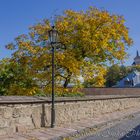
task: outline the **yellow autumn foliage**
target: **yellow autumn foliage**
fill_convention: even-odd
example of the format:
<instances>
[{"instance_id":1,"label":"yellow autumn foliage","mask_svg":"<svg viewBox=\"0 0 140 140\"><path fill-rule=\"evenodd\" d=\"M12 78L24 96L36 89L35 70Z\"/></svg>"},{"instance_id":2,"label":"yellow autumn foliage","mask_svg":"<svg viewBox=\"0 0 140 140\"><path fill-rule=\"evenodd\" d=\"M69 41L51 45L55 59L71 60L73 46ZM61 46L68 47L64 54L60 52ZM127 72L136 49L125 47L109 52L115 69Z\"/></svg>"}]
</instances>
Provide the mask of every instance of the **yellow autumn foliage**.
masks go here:
<instances>
[{"instance_id":1,"label":"yellow autumn foliage","mask_svg":"<svg viewBox=\"0 0 140 140\"><path fill-rule=\"evenodd\" d=\"M91 82L93 86L104 86L105 81L104 76L106 73L105 63L110 63L114 61L119 61L124 60L127 54L126 49L132 44L132 40L129 36L129 32L127 27L125 25L125 21L123 16L112 14L104 10L100 10L94 7L90 7L87 11L83 11L77 12L72 10L68 10L64 11L64 14L56 17L55 26L59 33L59 41L60 43L55 50L55 83L57 91L59 91L59 87L63 87L65 88L71 83L76 86L80 85L79 76L83 77L84 81ZM51 76L51 46L48 44L41 46L42 42L46 42L48 39L48 31L52 28L48 19L44 19L42 22L35 25L31 27L28 35L20 35L15 39L15 43L11 43L5 47L9 49L16 49L12 56L12 61L17 62L23 67L27 67L29 70L29 74L31 74L34 80L36 78L37 86L46 92L50 94ZM34 94L34 88L27 93L30 95Z\"/></svg>"}]
</instances>

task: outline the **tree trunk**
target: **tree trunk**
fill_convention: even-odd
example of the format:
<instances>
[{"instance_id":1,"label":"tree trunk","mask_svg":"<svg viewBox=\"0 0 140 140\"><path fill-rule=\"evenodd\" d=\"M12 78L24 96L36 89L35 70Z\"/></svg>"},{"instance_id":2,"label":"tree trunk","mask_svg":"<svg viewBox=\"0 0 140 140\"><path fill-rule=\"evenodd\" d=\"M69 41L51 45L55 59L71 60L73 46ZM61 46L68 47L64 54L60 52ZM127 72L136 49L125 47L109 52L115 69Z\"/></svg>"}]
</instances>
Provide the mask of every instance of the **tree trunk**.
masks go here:
<instances>
[{"instance_id":1,"label":"tree trunk","mask_svg":"<svg viewBox=\"0 0 140 140\"><path fill-rule=\"evenodd\" d=\"M67 87L70 82L71 75L70 73L67 77L63 86L64 88L68 88Z\"/></svg>"}]
</instances>

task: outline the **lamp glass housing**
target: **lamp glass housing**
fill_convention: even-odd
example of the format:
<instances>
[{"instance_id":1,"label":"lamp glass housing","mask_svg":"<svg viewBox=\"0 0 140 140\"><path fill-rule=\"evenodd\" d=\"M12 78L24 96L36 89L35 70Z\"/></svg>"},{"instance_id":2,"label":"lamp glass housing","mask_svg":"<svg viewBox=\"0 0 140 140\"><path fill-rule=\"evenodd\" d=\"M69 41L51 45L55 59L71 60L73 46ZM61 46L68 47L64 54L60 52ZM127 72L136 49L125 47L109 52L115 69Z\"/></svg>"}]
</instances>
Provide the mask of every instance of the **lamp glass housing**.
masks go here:
<instances>
[{"instance_id":1,"label":"lamp glass housing","mask_svg":"<svg viewBox=\"0 0 140 140\"><path fill-rule=\"evenodd\" d=\"M58 42L58 31L56 30L54 26L52 26L52 29L48 32L50 43L54 44Z\"/></svg>"}]
</instances>

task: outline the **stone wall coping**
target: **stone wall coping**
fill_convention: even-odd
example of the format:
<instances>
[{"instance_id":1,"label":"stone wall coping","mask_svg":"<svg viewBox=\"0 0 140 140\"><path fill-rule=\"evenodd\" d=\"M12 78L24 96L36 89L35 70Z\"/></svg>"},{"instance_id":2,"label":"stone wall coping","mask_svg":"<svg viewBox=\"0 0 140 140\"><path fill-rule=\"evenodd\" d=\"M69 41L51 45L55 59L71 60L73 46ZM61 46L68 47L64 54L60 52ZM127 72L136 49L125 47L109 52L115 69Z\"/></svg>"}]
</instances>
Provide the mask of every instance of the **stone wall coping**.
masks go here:
<instances>
[{"instance_id":1,"label":"stone wall coping","mask_svg":"<svg viewBox=\"0 0 140 140\"><path fill-rule=\"evenodd\" d=\"M56 97L55 99L55 103L70 102L86 101L102 100L118 99L131 98L140 98L140 95L92 95L92 96L76 97ZM29 96L0 96L0 104L32 104L47 103L51 103L51 98L47 97L43 97Z\"/></svg>"}]
</instances>

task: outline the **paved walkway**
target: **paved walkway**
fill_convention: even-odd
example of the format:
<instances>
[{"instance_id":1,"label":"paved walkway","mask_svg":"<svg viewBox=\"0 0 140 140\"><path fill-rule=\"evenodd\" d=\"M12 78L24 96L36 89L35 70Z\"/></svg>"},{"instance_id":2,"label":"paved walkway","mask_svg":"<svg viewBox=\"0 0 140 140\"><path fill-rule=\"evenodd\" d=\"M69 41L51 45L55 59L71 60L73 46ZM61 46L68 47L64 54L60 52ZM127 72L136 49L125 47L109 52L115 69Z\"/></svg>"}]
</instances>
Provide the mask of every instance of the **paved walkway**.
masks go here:
<instances>
[{"instance_id":1,"label":"paved walkway","mask_svg":"<svg viewBox=\"0 0 140 140\"><path fill-rule=\"evenodd\" d=\"M67 124L62 127L49 128L45 128L33 130L31 132L31 130L25 133L18 133L8 136L0 136L0 140L67 140L80 139L78 138L84 136L87 134L94 131L97 131L102 128L107 126L111 126L115 124L124 119L125 120L126 118L126 120L132 117L136 114L140 114L140 109L138 108L132 108L130 109L129 109L121 111L117 111L113 113L104 114L101 116L95 116L95 118L94 118L83 120L82 121L71 124Z\"/></svg>"}]
</instances>

